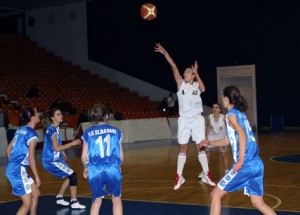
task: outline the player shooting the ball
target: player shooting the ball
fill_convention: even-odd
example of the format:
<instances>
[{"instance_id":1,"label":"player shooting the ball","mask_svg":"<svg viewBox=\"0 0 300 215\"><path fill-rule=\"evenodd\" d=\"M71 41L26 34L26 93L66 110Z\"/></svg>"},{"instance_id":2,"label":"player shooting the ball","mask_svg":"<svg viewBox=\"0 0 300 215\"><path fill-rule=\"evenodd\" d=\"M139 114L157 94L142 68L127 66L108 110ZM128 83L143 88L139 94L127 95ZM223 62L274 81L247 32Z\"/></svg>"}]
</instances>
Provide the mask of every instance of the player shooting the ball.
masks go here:
<instances>
[{"instance_id":1,"label":"player shooting the ball","mask_svg":"<svg viewBox=\"0 0 300 215\"><path fill-rule=\"evenodd\" d=\"M205 122L204 118L201 113L203 112L202 100L200 95L205 91L205 86L203 82L198 73L198 65L196 61L192 67L186 68L182 77L175 63L169 54L166 50L160 43L156 43L153 51L163 54L170 65L172 69L173 73L177 86L177 93L179 109L178 128L178 135L179 151L177 163L177 173L175 179L175 183L174 190L178 190L185 181L183 176L183 172L184 166L186 162L187 145L191 135L194 142L195 141L198 154L198 158L204 172L203 176L201 180L206 183L210 186L217 186L211 179L211 175L209 170L207 157L206 155L205 148L200 146L200 142L205 139Z\"/></svg>"}]
</instances>

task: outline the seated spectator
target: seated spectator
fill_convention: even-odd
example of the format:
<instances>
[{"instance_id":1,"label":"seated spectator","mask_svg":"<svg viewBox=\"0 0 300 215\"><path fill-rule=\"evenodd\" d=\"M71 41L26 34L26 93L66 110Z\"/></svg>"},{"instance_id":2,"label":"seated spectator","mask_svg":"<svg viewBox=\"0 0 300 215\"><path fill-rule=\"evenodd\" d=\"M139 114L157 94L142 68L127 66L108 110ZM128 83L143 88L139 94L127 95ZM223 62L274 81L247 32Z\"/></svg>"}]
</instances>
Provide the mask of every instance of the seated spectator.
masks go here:
<instances>
[{"instance_id":1,"label":"seated spectator","mask_svg":"<svg viewBox=\"0 0 300 215\"><path fill-rule=\"evenodd\" d=\"M169 116L173 116L175 112L175 103L177 99L175 97L173 92L170 92L167 98L168 114Z\"/></svg>"},{"instance_id":2,"label":"seated spectator","mask_svg":"<svg viewBox=\"0 0 300 215\"><path fill-rule=\"evenodd\" d=\"M119 108L117 108L114 114L114 119L117 120L123 120L124 118L123 119L123 114Z\"/></svg>"},{"instance_id":3,"label":"seated spectator","mask_svg":"<svg viewBox=\"0 0 300 215\"><path fill-rule=\"evenodd\" d=\"M61 110L61 112L68 114L76 114L76 108L72 108L72 107L71 103L70 103L66 101L65 101L59 97L50 105L50 109L57 108Z\"/></svg>"},{"instance_id":4,"label":"seated spectator","mask_svg":"<svg viewBox=\"0 0 300 215\"><path fill-rule=\"evenodd\" d=\"M88 109L85 108L80 114L78 120L77 125L78 123L78 127L81 123L85 122L88 122L89 121L88 116Z\"/></svg>"},{"instance_id":5,"label":"seated spectator","mask_svg":"<svg viewBox=\"0 0 300 215\"><path fill-rule=\"evenodd\" d=\"M162 101L160 103L157 109L158 109L158 111L166 112L168 107L168 100L167 102L168 98L166 97L164 97Z\"/></svg>"},{"instance_id":6,"label":"seated spectator","mask_svg":"<svg viewBox=\"0 0 300 215\"><path fill-rule=\"evenodd\" d=\"M27 98L38 98L39 96L39 88L38 84L34 84L29 90L27 94L26 95Z\"/></svg>"}]
</instances>

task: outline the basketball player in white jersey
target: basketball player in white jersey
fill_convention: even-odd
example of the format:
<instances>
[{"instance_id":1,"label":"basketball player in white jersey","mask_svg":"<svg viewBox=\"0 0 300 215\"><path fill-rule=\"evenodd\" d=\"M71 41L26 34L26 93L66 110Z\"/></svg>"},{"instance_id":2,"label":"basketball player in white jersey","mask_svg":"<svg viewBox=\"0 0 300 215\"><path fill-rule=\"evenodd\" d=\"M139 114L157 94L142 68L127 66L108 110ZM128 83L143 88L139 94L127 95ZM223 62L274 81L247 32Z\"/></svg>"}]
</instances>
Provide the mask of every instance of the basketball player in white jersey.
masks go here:
<instances>
[{"instance_id":1,"label":"basketball player in white jersey","mask_svg":"<svg viewBox=\"0 0 300 215\"><path fill-rule=\"evenodd\" d=\"M226 134L226 130L225 117L221 112L222 112L222 108L220 104L216 103L215 102L212 106L212 113L207 116L207 121L206 136L209 141L218 140L223 138ZM218 150L221 152L221 156L222 156L225 168L225 174L230 171L229 170L228 160L227 153L227 146L216 147L214 146L207 146L206 148L206 152L208 159L208 163L210 163L210 159L213 152L213 151ZM203 171L198 177L198 178L202 178L203 176Z\"/></svg>"},{"instance_id":2,"label":"basketball player in white jersey","mask_svg":"<svg viewBox=\"0 0 300 215\"><path fill-rule=\"evenodd\" d=\"M183 175L183 171L186 160L187 145L191 135L194 142L195 141L198 152L198 158L203 170L204 174L203 178L201 180L211 186L216 186L214 182L212 182L210 178L210 174L207 157L205 152L205 148L200 147L200 142L205 139L205 122L204 118L201 113L203 112L203 108L202 104L201 93L205 91L205 86L200 77L198 73L198 67L197 62L190 68L185 69L184 73L182 77L175 63L166 50L160 43L156 43L156 46L154 47L154 51L163 54L168 62L172 68L173 73L175 80L177 84L177 93L179 109L178 128L178 134L179 152L177 164L177 174L176 174L174 190L178 190L185 181Z\"/></svg>"}]
</instances>

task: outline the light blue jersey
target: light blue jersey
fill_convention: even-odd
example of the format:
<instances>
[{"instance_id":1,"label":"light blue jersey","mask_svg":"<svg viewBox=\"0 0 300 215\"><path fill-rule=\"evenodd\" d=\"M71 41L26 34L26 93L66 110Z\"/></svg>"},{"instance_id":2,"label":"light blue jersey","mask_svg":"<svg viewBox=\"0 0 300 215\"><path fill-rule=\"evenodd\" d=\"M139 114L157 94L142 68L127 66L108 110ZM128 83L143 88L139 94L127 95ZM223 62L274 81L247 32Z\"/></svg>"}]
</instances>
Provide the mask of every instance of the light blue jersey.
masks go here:
<instances>
[{"instance_id":1,"label":"light blue jersey","mask_svg":"<svg viewBox=\"0 0 300 215\"><path fill-rule=\"evenodd\" d=\"M252 195L263 196L264 192L263 187L264 165L259 155L259 149L257 144L255 138L248 120L245 114L237 109L233 108L226 113L227 135L229 141L232 149L233 159L235 164L239 159L239 140L237 132L230 126L228 118L229 115L234 115L243 129L246 135L246 149L244 158L244 162L240 170L236 174L231 168L230 172L225 175L218 184L219 188L228 192L235 192L233 191L244 189L244 194L249 195L254 194Z\"/></svg>"},{"instance_id":2,"label":"light blue jersey","mask_svg":"<svg viewBox=\"0 0 300 215\"><path fill-rule=\"evenodd\" d=\"M62 153L61 151L57 152L54 149L52 142L52 136L55 135L57 136L58 144L58 145L62 145L62 141L60 133L59 128L56 128L52 123L47 129L45 133L43 150L42 159L43 162L50 162L60 160L62 160Z\"/></svg>"},{"instance_id":3,"label":"light blue jersey","mask_svg":"<svg viewBox=\"0 0 300 215\"><path fill-rule=\"evenodd\" d=\"M60 146L62 145L61 132L60 134L59 128L56 128L52 123L47 129L45 133L44 139L44 143L42 157L42 161L44 168L58 178L65 178L72 174L74 172L62 158L62 151L55 151L52 143L52 139L53 135L57 135L58 145Z\"/></svg>"},{"instance_id":4,"label":"light blue jersey","mask_svg":"<svg viewBox=\"0 0 300 215\"><path fill-rule=\"evenodd\" d=\"M6 175L10 182L12 186L14 195L21 196L31 193L31 184L35 182L33 180L27 173L27 167L29 164L28 156L29 154L29 145L32 140L38 140L38 135L34 129L26 125L22 127L16 131L14 136L14 140L11 153L6 170Z\"/></svg>"},{"instance_id":5,"label":"light blue jersey","mask_svg":"<svg viewBox=\"0 0 300 215\"><path fill-rule=\"evenodd\" d=\"M114 195L116 197L121 196L121 192L122 176L120 168L121 162L121 156L120 145L122 141L123 136L120 130L112 126L105 124L101 125L96 125L86 129L81 137L83 141L87 146L88 150L87 158L88 178L89 182L92 192L92 201L99 197L110 195Z\"/></svg>"},{"instance_id":6,"label":"light blue jersey","mask_svg":"<svg viewBox=\"0 0 300 215\"><path fill-rule=\"evenodd\" d=\"M256 157L257 157L259 153L259 149L256 142L252 129L248 120L245 114L246 113L240 112L237 108L233 108L227 112L226 116L227 132L227 136L231 146L233 155L234 162L237 162L239 158L239 140L237 132L229 125L228 115L234 115L238 121L238 122L243 129L246 135L246 150L244 159L244 163L252 160Z\"/></svg>"}]
</instances>

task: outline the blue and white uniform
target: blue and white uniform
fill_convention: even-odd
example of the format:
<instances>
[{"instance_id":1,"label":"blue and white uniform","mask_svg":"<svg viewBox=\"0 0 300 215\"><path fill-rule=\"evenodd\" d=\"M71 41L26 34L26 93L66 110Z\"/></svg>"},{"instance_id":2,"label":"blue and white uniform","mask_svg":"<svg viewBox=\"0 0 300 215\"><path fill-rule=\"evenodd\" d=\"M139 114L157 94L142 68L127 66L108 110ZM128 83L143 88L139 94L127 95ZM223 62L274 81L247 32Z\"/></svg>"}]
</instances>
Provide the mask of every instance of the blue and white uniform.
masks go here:
<instances>
[{"instance_id":1,"label":"blue and white uniform","mask_svg":"<svg viewBox=\"0 0 300 215\"><path fill-rule=\"evenodd\" d=\"M62 146L61 132L60 134L59 128L56 128L52 123L47 129L45 133L43 151L42 158L42 162L45 169L59 179L68 177L69 176L74 172L69 166L62 158L62 151L55 152L52 142L52 136L55 135L57 136L58 144L58 145Z\"/></svg>"},{"instance_id":2,"label":"blue and white uniform","mask_svg":"<svg viewBox=\"0 0 300 215\"><path fill-rule=\"evenodd\" d=\"M262 161L259 155L259 149L257 144L252 130L248 120L245 114L237 109L233 108L226 113L227 135L229 141L231 146L233 158L235 164L239 159L239 140L237 132L229 125L228 115L234 115L245 132L246 136L246 149L245 153L244 162L240 170L236 174L231 168L230 172L225 175L218 184L218 187L223 190L228 192L232 192L238 190L244 189L244 194L249 195L254 194L252 195L263 196L264 192L263 188L264 166Z\"/></svg>"},{"instance_id":3,"label":"blue and white uniform","mask_svg":"<svg viewBox=\"0 0 300 215\"><path fill-rule=\"evenodd\" d=\"M226 117L222 114L220 114L218 119L219 120L215 121L214 114L210 114L208 117L210 123L211 129L210 133L208 135L208 141L212 141L221 139L225 137L226 133L226 126L224 121L224 117ZM218 148L222 153L226 153L227 151L227 146L216 147L210 145L206 147L206 151L213 151Z\"/></svg>"},{"instance_id":4,"label":"blue and white uniform","mask_svg":"<svg viewBox=\"0 0 300 215\"><path fill-rule=\"evenodd\" d=\"M120 130L110 125L105 124L101 125L95 125L85 130L81 138L88 148L87 161L86 165L88 169L88 178L89 184L91 188L92 194L92 201L99 197L110 195L117 197L121 196L122 175L120 167L121 163L121 155L120 146L122 143L123 134Z\"/></svg>"},{"instance_id":5,"label":"blue and white uniform","mask_svg":"<svg viewBox=\"0 0 300 215\"><path fill-rule=\"evenodd\" d=\"M199 86L198 82L194 82L192 85L187 83L183 81L178 92L177 93L179 109L178 128L177 137L178 135L178 144L187 144L191 135L194 142L199 143L205 139L205 132L200 132L205 130L205 122L204 118L201 114L203 110L201 95L201 91L199 90Z\"/></svg>"},{"instance_id":6,"label":"blue and white uniform","mask_svg":"<svg viewBox=\"0 0 300 215\"><path fill-rule=\"evenodd\" d=\"M14 140L11 153L6 170L6 176L10 182L12 186L12 193L17 196L22 196L28 194L32 192L31 187L34 181L27 173L27 167L29 164L28 155L29 157L29 147L31 140L38 140L38 136L35 130L28 125L22 127L16 131L14 136Z\"/></svg>"}]
</instances>

